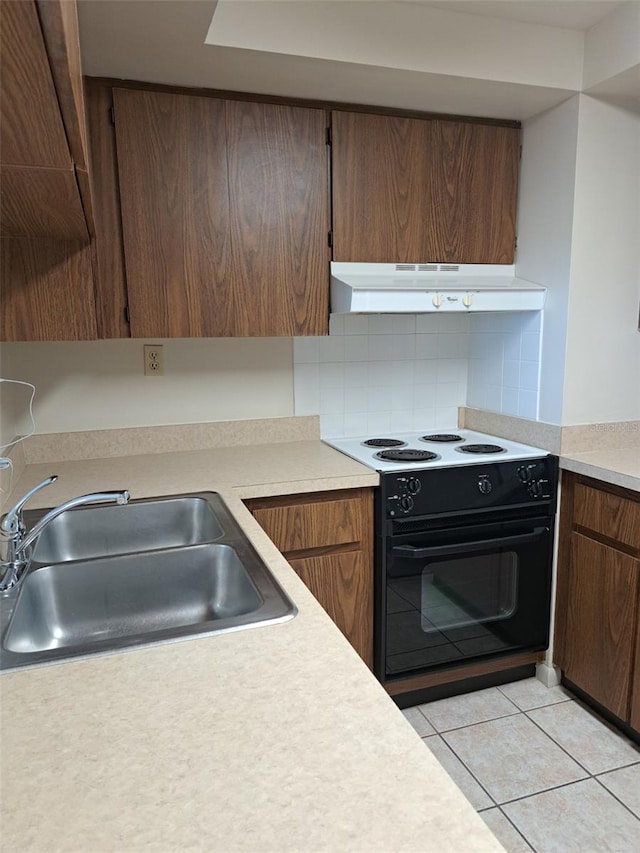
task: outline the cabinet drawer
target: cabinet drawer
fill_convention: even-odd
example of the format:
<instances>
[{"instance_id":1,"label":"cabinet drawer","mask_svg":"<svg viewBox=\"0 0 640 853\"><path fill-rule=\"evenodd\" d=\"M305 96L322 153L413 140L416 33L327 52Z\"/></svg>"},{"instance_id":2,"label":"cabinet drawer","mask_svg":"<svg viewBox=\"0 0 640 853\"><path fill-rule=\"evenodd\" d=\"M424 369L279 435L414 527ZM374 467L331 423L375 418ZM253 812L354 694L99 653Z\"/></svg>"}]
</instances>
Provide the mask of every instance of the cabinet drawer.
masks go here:
<instances>
[{"instance_id":1,"label":"cabinet drawer","mask_svg":"<svg viewBox=\"0 0 640 853\"><path fill-rule=\"evenodd\" d=\"M336 500L254 509L252 514L282 553L359 542L363 539L364 527L361 501L352 499Z\"/></svg>"},{"instance_id":2,"label":"cabinet drawer","mask_svg":"<svg viewBox=\"0 0 640 853\"><path fill-rule=\"evenodd\" d=\"M574 524L593 531L634 549L640 550L640 503L591 487L582 483L576 483L574 495Z\"/></svg>"}]
</instances>

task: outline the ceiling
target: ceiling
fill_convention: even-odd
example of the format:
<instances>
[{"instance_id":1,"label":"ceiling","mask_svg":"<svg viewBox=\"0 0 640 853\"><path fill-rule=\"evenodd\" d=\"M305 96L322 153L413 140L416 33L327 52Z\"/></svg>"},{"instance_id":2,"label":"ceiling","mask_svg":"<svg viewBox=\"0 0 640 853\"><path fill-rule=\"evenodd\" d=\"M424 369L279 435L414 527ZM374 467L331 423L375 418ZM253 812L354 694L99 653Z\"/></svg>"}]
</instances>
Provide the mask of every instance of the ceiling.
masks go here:
<instances>
[{"instance_id":1,"label":"ceiling","mask_svg":"<svg viewBox=\"0 0 640 853\"><path fill-rule=\"evenodd\" d=\"M83 61L86 74L169 84L447 113L524 120L560 103L580 89L581 74L552 76L548 69L582 62L583 31L623 4L614 0L481 0L379 0L369 3L350 0L301 0L249 2L241 0L79 0L79 12ZM483 51L488 73L466 61ZM441 44L430 23L446 23L447 36ZM414 40L414 64L408 64L405 39ZM394 30L384 26L384 15L390 21L400 20L406 27ZM223 11L228 39L211 39L211 33L223 29ZM530 66L529 76L520 73L528 50ZM394 56L384 62L376 44ZM315 5L319 27L307 15ZM456 45L462 32L470 50ZM441 50L442 64L432 60L437 48ZM308 41L312 49L300 50L300 41ZM331 51L340 40L343 52ZM532 45L541 45L540 56L533 50ZM339 26L344 19L353 30ZM516 56L507 62L504 55Z\"/></svg>"},{"instance_id":2,"label":"ceiling","mask_svg":"<svg viewBox=\"0 0 640 853\"><path fill-rule=\"evenodd\" d=\"M428 7L471 14L487 16L555 27L587 30L611 13L615 8L621 5L620 0L440 0L436 3L429 0L398 0L398 2L414 2Z\"/></svg>"}]
</instances>

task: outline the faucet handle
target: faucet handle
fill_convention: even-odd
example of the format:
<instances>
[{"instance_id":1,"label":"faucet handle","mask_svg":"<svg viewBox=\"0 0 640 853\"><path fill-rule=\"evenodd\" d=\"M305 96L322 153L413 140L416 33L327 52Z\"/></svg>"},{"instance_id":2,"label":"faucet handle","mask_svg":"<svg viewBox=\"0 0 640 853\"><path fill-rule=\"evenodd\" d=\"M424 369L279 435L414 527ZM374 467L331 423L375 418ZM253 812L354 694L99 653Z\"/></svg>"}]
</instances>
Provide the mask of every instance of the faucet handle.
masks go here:
<instances>
[{"instance_id":1,"label":"faucet handle","mask_svg":"<svg viewBox=\"0 0 640 853\"><path fill-rule=\"evenodd\" d=\"M35 494L58 479L58 475L52 475L47 478L35 486L22 497L18 501L6 514L0 522L0 531L5 534L12 536L21 531L24 532L24 527L22 519L22 512L25 505Z\"/></svg>"}]
</instances>

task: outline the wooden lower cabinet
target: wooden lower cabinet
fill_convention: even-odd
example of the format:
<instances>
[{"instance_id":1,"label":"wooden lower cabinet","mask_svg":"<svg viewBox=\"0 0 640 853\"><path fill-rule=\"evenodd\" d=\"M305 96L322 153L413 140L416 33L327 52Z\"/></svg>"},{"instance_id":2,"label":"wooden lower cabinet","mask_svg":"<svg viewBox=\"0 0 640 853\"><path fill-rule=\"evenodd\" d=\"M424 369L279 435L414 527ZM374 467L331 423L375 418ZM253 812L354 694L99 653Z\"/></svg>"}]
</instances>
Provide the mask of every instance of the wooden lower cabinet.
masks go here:
<instances>
[{"instance_id":1,"label":"wooden lower cabinet","mask_svg":"<svg viewBox=\"0 0 640 853\"><path fill-rule=\"evenodd\" d=\"M250 500L246 502L253 515L286 558L295 571L370 668L373 664L373 497L371 488Z\"/></svg>"},{"instance_id":2,"label":"wooden lower cabinet","mask_svg":"<svg viewBox=\"0 0 640 853\"><path fill-rule=\"evenodd\" d=\"M555 662L562 668L565 678L625 723L640 732L640 528L621 523L640 510L640 497L616 487L564 474L558 569L558 589L556 615Z\"/></svg>"},{"instance_id":3,"label":"wooden lower cabinet","mask_svg":"<svg viewBox=\"0 0 640 853\"><path fill-rule=\"evenodd\" d=\"M332 619L341 630L368 665L372 667L373 625L373 575L371 561L362 549L345 552L290 560L292 567Z\"/></svg>"}]
</instances>

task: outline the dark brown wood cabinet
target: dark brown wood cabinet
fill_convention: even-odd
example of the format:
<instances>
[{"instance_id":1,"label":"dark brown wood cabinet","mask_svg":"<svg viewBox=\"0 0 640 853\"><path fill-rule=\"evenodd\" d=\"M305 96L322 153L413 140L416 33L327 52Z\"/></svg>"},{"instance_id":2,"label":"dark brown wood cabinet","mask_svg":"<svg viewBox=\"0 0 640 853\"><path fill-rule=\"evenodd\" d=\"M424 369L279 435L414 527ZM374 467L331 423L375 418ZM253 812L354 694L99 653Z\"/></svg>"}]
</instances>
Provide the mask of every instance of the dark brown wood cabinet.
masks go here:
<instances>
[{"instance_id":1,"label":"dark brown wood cabinet","mask_svg":"<svg viewBox=\"0 0 640 853\"><path fill-rule=\"evenodd\" d=\"M3 189L0 210L0 232L3 237L40 237L89 241L85 208L90 208L90 197L82 198L75 170L76 166L86 172L87 164L80 128L84 128L84 110L82 98L82 78L79 57L76 3L53 0L38 3L33 0L4 0L0 7L0 45L2 88L0 103L0 143ZM70 103L67 93L79 85L79 97Z\"/></svg>"},{"instance_id":2,"label":"dark brown wood cabinet","mask_svg":"<svg viewBox=\"0 0 640 853\"><path fill-rule=\"evenodd\" d=\"M511 264L514 260L517 186L520 143L520 128L448 119L414 118L336 111L332 112L332 164L334 260L348 262L422 263L426 262Z\"/></svg>"},{"instance_id":3,"label":"dark brown wood cabinet","mask_svg":"<svg viewBox=\"0 0 640 853\"><path fill-rule=\"evenodd\" d=\"M247 505L258 522L369 667L373 666L373 561L372 544L373 498L371 489L354 489L349 491L331 492L248 500Z\"/></svg>"},{"instance_id":4,"label":"dark brown wood cabinet","mask_svg":"<svg viewBox=\"0 0 640 853\"><path fill-rule=\"evenodd\" d=\"M328 332L328 248L329 208L327 178L326 117L323 110L211 98L179 93L115 88L114 93L117 156L131 333L133 337L258 336L289 336Z\"/></svg>"},{"instance_id":5,"label":"dark brown wood cabinet","mask_svg":"<svg viewBox=\"0 0 640 853\"><path fill-rule=\"evenodd\" d=\"M76 3L71 0L5 0L0 5L0 45L1 69L0 128L1 174L0 221L3 303L0 318L0 339L4 341L91 340L97 336L91 251L88 241L93 227Z\"/></svg>"},{"instance_id":6,"label":"dark brown wood cabinet","mask_svg":"<svg viewBox=\"0 0 640 853\"><path fill-rule=\"evenodd\" d=\"M562 669L565 678L625 723L640 731L640 554L640 496L623 489L564 472L556 616L555 661Z\"/></svg>"}]
</instances>

